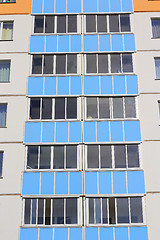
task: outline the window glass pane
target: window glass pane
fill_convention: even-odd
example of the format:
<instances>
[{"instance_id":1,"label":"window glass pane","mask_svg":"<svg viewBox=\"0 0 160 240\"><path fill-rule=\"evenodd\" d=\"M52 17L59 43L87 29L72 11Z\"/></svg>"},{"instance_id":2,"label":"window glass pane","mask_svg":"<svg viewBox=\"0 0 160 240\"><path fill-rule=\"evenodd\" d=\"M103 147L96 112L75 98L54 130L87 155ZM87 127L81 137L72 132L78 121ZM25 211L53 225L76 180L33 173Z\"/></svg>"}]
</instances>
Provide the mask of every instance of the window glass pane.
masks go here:
<instances>
[{"instance_id":1,"label":"window glass pane","mask_svg":"<svg viewBox=\"0 0 160 240\"><path fill-rule=\"evenodd\" d=\"M66 167L67 169L71 168L69 169L77 168L77 146L73 146L69 145L70 146L66 146Z\"/></svg>"},{"instance_id":2,"label":"window glass pane","mask_svg":"<svg viewBox=\"0 0 160 240\"><path fill-rule=\"evenodd\" d=\"M117 223L129 223L129 214L128 199L126 198L117 198Z\"/></svg>"},{"instance_id":3,"label":"window glass pane","mask_svg":"<svg viewBox=\"0 0 160 240\"><path fill-rule=\"evenodd\" d=\"M113 98L113 118L123 118L124 117L123 110L123 99L121 98Z\"/></svg>"},{"instance_id":4,"label":"window glass pane","mask_svg":"<svg viewBox=\"0 0 160 240\"><path fill-rule=\"evenodd\" d=\"M66 55L56 55L56 74L65 74L66 72Z\"/></svg>"},{"instance_id":5,"label":"window glass pane","mask_svg":"<svg viewBox=\"0 0 160 240\"><path fill-rule=\"evenodd\" d=\"M0 82L9 82L10 78L10 61L5 61L7 60L3 61L0 61Z\"/></svg>"},{"instance_id":6,"label":"window glass pane","mask_svg":"<svg viewBox=\"0 0 160 240\"><path fill-rule=\"evenodd\" d=\"M86 15L86 32L96 32L96 15Z\"/></svg>"},{"instance_id":7,"label":"window glass pane","mask_svg":"<svg viewBox=\"0 0 160 240\"><path fill-rule=\"evenodd\" d=\"M135 97L126 97L125 100L125 117L128 118L136 118L136 114L135 101Z\"/></svg>"},{"instance_id":8,"label":"window glass pane","mask_svg":"<svg viewBox=\"0 0 160 240\"><path fill-rule=\"evenodd\" d=\"M133 72L132 58L132 54L122 54L122 58L123 72Z\"/></svg>"},{"instance_id":9,"label":"window glass pane","mask_svg":"<svg viewBox=\"0 0 160 240\"><path fill-rule=\"evenodd\" d=\"M87 73L97 73L97 61L96 54L88 54L86 55L87 65Z\"/></svg>"},{"instance_id":10,"label":"window glass pane","mask_svg":"<svg viewBox=\"0 0 160 240\"><path fill-rule=\"evenodd\" d=\"M54 146L54 161L53 168L56 169L63 169L64 167L64 147L62 146Z\"/></svg>"},{"instance_id":11,"label":"window glass pane","mask_svg":"<svg viewBox=\"0 0 160 240\"><path fill-rule=\"evenodd\" d=\"M109 20L110 32L119 32L119 19L118 15L109 15Z\"/></svg>"},{"instance_id":12,"label":"window glass pane","mask_svg":"<svg viewBox=\"0 0 160 240\"><path fill-rule=\"evenodd\" d=\"M156 58L155 61L156 75L156 79L160 79L160 59L158 58Z\"/></svg>"},{"instance_id":13,"label":"window glass pane","mask_svg":"<svg viewBox=\"0 0 160 240\"><path fill-rule=\"evenodd\" d=\"M75 15L68 15L68 31L69 33L76 32L77 32L77 16Z\"/></svg>"},{"instance_id":14,"label":"window glass pane","mask_svg":"<svg viewBox=\"0 0 160 240\"><path fill-rule=\"evenodd\" d=\"M111 146L103 145L101 145L100 148L100 154L101 164L101 168L112 168L112 157L111 150Z\"/></svg>"},{"instance_id":15,"label":"window glass pane","mask_svg":"<svg viewBox=\"0 0 160 240\"><path fill-rule=\"evenodd\" d=\"M92 98L87 98L87 119L89 119L98 118L97 109L97 98L91 97Z\"/></svg>"},{"instance_id":16,"label":"window glass pane","mask_svg":"<svg viewBox=\"0 0 160 240\"><path fill-rule=\"evenodd\" d=\"M3 152L0 152L0 178L2 176L2 172L3 164Z\"/></svg>"},{"instance_id":17,"label":"window glass pane","mask_svg":"<svg viewBox=\"0 0 160 240\"><path fill-rule=\"evenodd\" d=\"M33 56L32 65L32 74L42 74L42 55L35 55Z\"/></svg>"},{"instance_id":18,"label":"window glass pane","mask_svg":"<svg viewBox=\"0 0 160 240\"><path fill-rule=\"evenodd\" d=\"M43 98L42 101L42 119L52 119L52 98Z\"/></svg>"},{"instance_id":19,"label":"window glass pane","mask_svg":"<svg viewBox=\"0 0 160 240\"><path fill-rule=\"evenodd\" d=\"M3 25L2 40L12 40L13 28L13 23L11 22L4 22Z\"/></svg>"},{"instance_id":20,"label":"window glass pane","mask_svg":"<svg viewBox=\"0 0 160 240\"><path fill-rule=\"evenodd\" d=\"M156 38L160 38L160 19L152 19L152 29L153 37Z\"/></svg>"},{"instance_id":21,"label":"window glass pane","mask_svg":"<svg viewBox=\"0 0 160 240\"><path fill-rule=\"evenodd\" d=\"M37 199L32 199L32 224L36 224L36 215L37 203Z\"/></svg>"},{"instance_id":22,"label":"window glass pane","mask_svg":"<svg viewBox=\"0 0 160 240\"><path fill-rule=\"evenodd\" d=\"M113 198L109 198L109 224L115 224L115 199Z\"/></svg>"},{"instance_id":23,"label":"window glass pane","mask_svg":"<svg viewBox=\"0 0 160 240\"><path fill-rule=\"evenodd\" d=\"M51 223L51 199L46 199L45 206L45 225L50 225Z\"/></svg>"},{"instance_id":24,"label":"window glass pane","mask_svg":"<svg viewBox=\"0 0 160 240\"><path fill-rule=\"evenodd\" d=\"M71 54L73 55L67 55L67 73L77 73L77 55L75 54Z\"/></svg>"},{"instance_id":25,"label":"window glass pane","mask_svg":"<svg viewBox=\"0 0 160 240\"><path fill-rule=\"evenodd\" d=\"M99 168L99 149L98 145L88 145L87 148L87 164L88 168Z\"/></svg>"},{"instance_id":26,"label":"window glass pane","mask_svg":"<svg viewBox=\"0 0 160 240\"><path fill-rule=\"evenodd\" d=\"M106 224L108 224L108 209L107 204L108 206L107 201L107 199L106 198L102 198L102 208L103 220L102 218L103 222L101 223Z\"/></svg>"},{"instance_id":27,"label":"window glass pane","mask_svg":"<svg viewBox=\"0 0 160 240\"><path fill-rule=\"evenodd\" d=\"M128 15L120 15L120 20L121 28L121 32L130 32L130 16Z\"/></svg>"},{"instance_id":28,"label":"window glass pane","mask_svg":"<svg viewBox=\"0 0 160 240\"><path fill-rule=\"evenodd\" d=\"M38 199L38 224L43 224L43 223L44 219L43 221L44 217L44 200L42 199Z\"/></svg>"},{"instance_id":29,"label":"window glass pane","mask_svg":"<svg viewBox=\"0 0 160 240\"><path fill-rule=\"evenodd\" d=\"M114 146L115 162L115 168L126 168L126 154L125 145L116 145L118 146Z\"/></svg>"},{"instance_id":30,"label":"window glass pane","mask_svg":"<svg viewBox=\"0 0 160 240\"><path fill-rule=\"evenodd\" d=\"M44 21L44 16L35 16L35 22L34 29L34 33L43 33Z\"/></svg>"},{"instance_id":31,"label":"window glass pane","mask_svg":"<svg viewBox=\"0 0 160 240\"><path fill-rule=\"evenodd\" d=\"M108 55L106 54L98 54L98 72L101 73L108 73Z\"/></svg>"},{"instance_id":32,"label":"window glass pane","mask_svg":"<svg viewBox=\"0 0 160 240\"><path fill-rule=\"evenodd\" d=\"M89 224L94 224L94 198L89 198Z\"/></svg>"},{"instance_id":33,"label":"window glass pane","mask_svg":"<svg viewBox=\"0 0 160 240\"><path fill-rule=\"evenodd\" d=\"M40 119L40 98L31 98L30 101L30 119Z\"/></svg>"},{"instance_id":34,"label":"window glass pane","mask_svg":"<svg viewBox=\"0 0 160 240\"><path fill-rule=\"evenodd\" d=\"M99 118L110 118L110 109L109 102L109 98L99 98Z\"/></svg>"},{"instance_id":35,"label":"window glass pane","mask_svg":"<svg viewBox=\"0 0 160 240\"><path fill-rule=\"evenodd\" d=\"M69 198L70 199L66 199L66 224L77 224L77 199Z\"/></svg>"},{"instance_id":36,"label":"window glass pane","mask_svg":"<svg viewBox=\"0 0 160 240\"><path fill-rule=\"evenodd\" d=\"M107 32L107 19L106 15L97 15L97 32Z\"/></svg>"},{"instance_id":37,"label":"window glass pane","mask_svg":"<svg viewBox=\"0 0 160 240\"><path fill-rule=\"evenodd\" d=\"M54 16L46 16L45 19L45 33L54 33Z\"/></svg>"},{"instance_id":38,"label":"window glass pane","mask_svg":"<svg viewBox=\"0 0 160 240\"><path fill-rule=\"evenodd\" d=\"M53 55L44 55L44 61L43 74L53 74Z\"/></svg>"},{"instance_id":39,"label":"window glass pane","mask_svg":"<svg viewBox=\"0 0 160 240\"><path fill-rule=\"evenodd\" d=\"M66 33L66 16L57 16L57 33Z\"/></svg>"},{"instance_id":40,"label":"window glass pane","mask_svg":"<svg viewBox=\"0 0 160 240\"><path fill-rule=\"evenodd\" d=\"M6 120L7 108L7 104L0 104L0 127L5 127L6 125Z\"/></svg>"},{"instance_id":41,"label":"window glass pane","mask_svg":"<svg viewBox=\"0 0 160 240\"><path fill-rule=\"evenodd\" d=\"M28 150L27 161L27 169L38 169L38 146L28 146Z\"/></svg>"},{"instance_id":42,"label":"window glass pane","mask_svg":"<svg viewBox=\"0 0 160 240\"><path fill-rule=\"evenodd\" d=\"M30 224L30 218L31 204L31 199L25 199L25 216L24 223L26 224Z\"/></svg>"},{"instance_id":43,"label":"window glass pane","mask_svg":"<svg viewBox=\"0 0 160 240\"><path fill-rule=\"evenodd\" d=\"M111 72L114 73L121 73L121 59L120 54L112 54L110 55L111 57Z\"/></svg>"},{"instance_id":44,"label":"window glass pane","mask_svg":"<svg viewBox=\"0 0 160 240\"><path fill-rule=\"evenodd\" d=\"M40 169L50 169L51 155L51 147L49 146L41 146L40 149Z\"/></svg>"},{"instance_id":45,"label":"window glass pane","mask_svg":"<svg viewBox=\"0 0 160 240\"><path fill-rule=\"evenodd\" d=\"M70 119L76 119L77 117L77 98L67 98L67 118Z\"/></svg>"},{"instance_id":46,"label":"window glass pane","mask_svg":"<svg viewBox=\"0 0 160 240\"><path fill-rule=\"evenodd\" d=\"M131 215L131 223L143 223L143 219L142 208L142 199L139 197L135 198L130 198Z\"/></svg>"},{"instance_id":47,"label":"window glass pane","mask_svg":"<svg viewBox=\"0 0 160 240\"><path fill-rule=\"evenodd\" d=\"M95 210L96 216L95 220L96 222L94 223L98 224L99 223L100 225L101 221L101 203L100 198L95 198Z\"/></svg>"},{"instance_id":48,"label":"window glass pane","mask_svg":"<svg viewBox=\"0 0 160 240\"><path fill-rule=\"evenodd\" d=\"M53 199L53 207L52 220L52 224L64 224L64 199Z\"/></svg>"},{"instance_id":49,"label":"window glass pane","mask_svg":"<svg viewBox=\"0 0 160 240\"><path fill-rule=\"evenodd\" d=\"M55 119L65 119L65 98L55 98Z\"/></svg>"},{"instance_id":50,"label":"window glass pane","mask_svg":"<svg viewBox=\"0 0 160 240\"><path fill-rule=\"evenodd\" d=\"M136 145L127 145L128 161L128 167L131 168L137 167L141 166L139 164L139 155L138 146Z\"/></svg>"}]
</instances>

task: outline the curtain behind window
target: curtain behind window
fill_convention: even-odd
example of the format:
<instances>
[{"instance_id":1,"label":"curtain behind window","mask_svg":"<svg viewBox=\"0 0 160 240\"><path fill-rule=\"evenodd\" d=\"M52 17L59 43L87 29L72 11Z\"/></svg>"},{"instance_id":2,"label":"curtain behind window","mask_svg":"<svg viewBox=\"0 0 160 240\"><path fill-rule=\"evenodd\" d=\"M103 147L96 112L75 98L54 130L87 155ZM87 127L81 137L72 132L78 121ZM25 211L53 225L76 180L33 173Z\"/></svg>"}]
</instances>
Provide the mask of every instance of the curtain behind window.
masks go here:
<instances>
[{"instance_id":1,"label":"curtain behind window","mask_svg":"<svg viewBox=\"0 0 160 240\"><path fill-rule=\"evenodd\" d=\"M0 178L2 176L2 172L3 160L3 152L0 152Z\"/></svg>"},{"instance_id":2,"label":"curtain behind window","mask_svg":"<svg viewBox=\"0 0 160 240\"><path fill-rule=\"evenodd\" d=\"M155 59L155 63L156 73L156 79L160 79L160 59Z\"/></svg>"},{"instance_id":3,"label":"curtain behind window","mask_svg":"<svg viewBox=\"0 0 160 240\"><path fill-rule=\"evenodd\" d=\"M0 61L0 82L9 82L10 74L10 61Z\"/></svg>"},{"instance_id":4,"label":"curtain behind window","mask_svg":"<svg viewBox=\"0 0 160 240\"><path fill-rule=\"evenodd\" d=\"M5 23L4 21L3 25L2 40L12 40L13 25L13 23L6 23L8 22Z\"/></svg>"},{"instance_id":5,"label":"curtain behind window","mask_svg":"<svg viewBox=\"0 0 160 240\"><path fill-rule=\"evenodd\" d=\"M0 104L0 127L5 127L6 125L6 119L7 105L5 104Z\"/></svg>"},{"instance_id":6,"label":"curtain behind window","mask_svg":"<svg viewBox=\"0 0 160 240\"><path fill-rule=\"evenodd\" d=\"M156 20L152 20L152 27L153 37L156 38L160 38L160 20L156 19L158 20L154 19Z\"/></svg>"}]
</instances>

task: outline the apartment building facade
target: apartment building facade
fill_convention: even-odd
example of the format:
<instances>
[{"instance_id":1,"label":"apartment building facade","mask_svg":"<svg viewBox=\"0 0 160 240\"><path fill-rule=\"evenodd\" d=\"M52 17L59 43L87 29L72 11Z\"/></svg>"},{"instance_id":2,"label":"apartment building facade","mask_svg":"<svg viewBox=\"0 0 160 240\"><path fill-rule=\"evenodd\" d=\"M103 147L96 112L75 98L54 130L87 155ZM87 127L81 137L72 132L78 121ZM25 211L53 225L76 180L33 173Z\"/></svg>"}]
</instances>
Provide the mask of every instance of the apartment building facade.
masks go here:
<instances>
[{"instance_id":1,"label":"apartment building facade","mask_svg":"<svg viewBox=\"0 0 160 240\"><path fill-rule=\"evenodd\" d=\"M1 137L1 147L0 152L1 168L0 209L6 220L2 217L0 221L3 227L0 231L5 239L36 240L52 239L79 240L108 240L152 240L159 233L157 215L159 199L158 160L158 125L148 111L150 107L158 119L158 81L153 77L158 70L158 39L152 39L149 34L153 26L152 19L157 21L158 13L149 13L147 8L143 9L141 4L127 0L43 0L17 1L1 1L0 8L2 48L0 62L1 68L0 79L2 87L0 91ZM151 160L152 148L156 152L154 160L156 164L152 167ZM8 231L8 219L10 219L11 230ZM150 21L150 28L146 24ZM153 68L149 65L152 61ZM138 23L144 22L144 26ZM158 32L157 27L154 34ZM8 210L6 215L6 204Z\"/></svg>"}]
</instances>

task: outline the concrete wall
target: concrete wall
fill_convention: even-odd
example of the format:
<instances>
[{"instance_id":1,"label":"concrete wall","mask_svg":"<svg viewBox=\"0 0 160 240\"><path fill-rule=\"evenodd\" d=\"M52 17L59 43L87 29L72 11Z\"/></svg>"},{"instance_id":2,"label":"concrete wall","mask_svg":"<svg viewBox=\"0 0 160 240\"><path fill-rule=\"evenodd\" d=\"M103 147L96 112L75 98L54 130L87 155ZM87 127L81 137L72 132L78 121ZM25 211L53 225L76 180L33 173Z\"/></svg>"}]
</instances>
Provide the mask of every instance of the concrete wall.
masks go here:
<instances>
[{"instance_id":1,"label":"concrete wall","mask_svg":"<svg viewBox=\"0 0 160 240\"><path fill-rule=\"evenodd\" d=\"M13 32L13 41L0 41L0 60L7 59L11 60L10 78L10 82L6 83L0 83L0 103L7 103L7 113L6 128L0 128L0 151L4 151L2 177L0 180L0 210L1 214L0 221L1 226L0 231L1 238L17 240L19 239L19 228L21 224L21 214L22 206L21 197L22 171L24 170L25 148L23 144L24 134L24 123L27 117L27 101L26 97L27 87L27 80L29 73L30 56L28 55L29 47L29 36L31 32L32 17L28 15L0 15L0 21L14 21Z\"/></svg>"},{"instance_id":2,"label":"concrete wall","mask_svg":"<svg viewBox=\"0 0 160 240\"><path fill-rule=\"evenodd\" d=\"M149 12L147 13L135 13L133 16L133 30L135 34L136 48L135 61L135 65L136 73L139 78L139 90L140 94L139 101L139 115L141 123L142 144L141 151L144 171L145 171L146 197L146 219L148 227L149 235L149 240L155 240L160 233L158 217L160 213L160 179L159 181L160 163L159 159L160 153L160 117L159 113L158 102L160 99L160 81L156 79L155 66L154 57L160 57L160 39L153 39L152 34L152 29L151 18L157 17L160 18L160 13L156 12Z\"/></svg>"},{"instance_id":3,"label":"concrete wall","mask_svg":"<svg viewBox=\"0 0 160 240\"><path fill-rule=\"evenodd\" d=\"M1 238L8 240L9 239L18 240L19 236L19 228L16 226L20 225L21 221L21 200L20 196L16 195L18 196L0 196L0 213L1 211L0 218L0 223L1 227L0 228L0 232Z\"/></svg>"}]
</instances>

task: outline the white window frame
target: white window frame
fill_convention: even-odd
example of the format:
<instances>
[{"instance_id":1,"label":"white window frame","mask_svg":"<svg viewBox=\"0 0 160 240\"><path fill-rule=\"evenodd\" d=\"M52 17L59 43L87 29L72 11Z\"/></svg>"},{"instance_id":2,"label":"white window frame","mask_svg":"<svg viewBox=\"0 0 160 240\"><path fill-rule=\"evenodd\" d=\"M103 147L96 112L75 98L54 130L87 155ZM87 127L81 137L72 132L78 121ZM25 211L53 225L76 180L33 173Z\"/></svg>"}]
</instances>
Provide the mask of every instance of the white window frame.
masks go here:
<instances>
[{"instance_id":1,"label":"white window frame","mask_svg":"<svg viewBox=\"0 0 160 240\"><path fill-rule=\"evenodd\" d=\"M84 57L83 62L85 67L84 68L84 75L92 75L90 76L95 75L108 75L112 74L117 75L128 75L132 74L133 76L134 70L134 58L133 60L134 55L133 52L113 52L115 53L108 52L102 53L104 52L100 52L96 53L94 52L90 52L88 53L84 53ZM100 55L103 54L108 55L108 73L99 73L98 68L98 55ZM97 73L88 73L87 70L87 55L91 55L94 54L96 55L96 59ZM117 73L112 73L111 70L111 55L113 55L116 54L120 55L120 62L121 68L121 72ZM128 54L132 55L132 64L133 72L125 72L123 71L123 67L122 56Z\"/></svg>"},{"instance_id":2,"label":"white window frame","mask_svg":"<svg viewBox=\"0 0 160 240\"><path fill-rule=\"evenodd\" d=\"M54 15L54 32L52 33L45 33L45 26L46 16L48 15L42 15L43 17L44 22L43 29L43 33L34 33L35 22L35 18L36 16L33 17L33 23L32 34L35 35L66 35L70 34L75 35L81 34L81 30L82 22L81 18L82 18L80 14L74 13L76 14L68 14L52 15L53 17ZM66 18L66 33L57 33L57 16L65 16ZM68 16L73 16L71 15L76 15L77 17L77 32L71 32L73 33L68 32ZM39 14L38 16L40 16Z\"/></svg>"},{"instance_id":3,"label":"white window frame","mask_svg":"<svg viewBox=\"0 0 160 240\"><path fill-rule=\"evenodd\" d=\"M80 161L81 157L81 150L80 145L72 143L74 144L51 145L27 145L26 147L25 164L25 171L30 172L36 172L34 171L43 172L50 172L52 171L57 172L62 171L73 172L78 171L82 169ZM77 168L66 168L66 146L74 146L72 145L77 146ZM42 147L45 146L51 147L51 151L50 168L48 169L41 169L40 166L40 147ZM29 169L27 168L28 152L28 147L30 146L34 146L38 147L38 168L36 169ZM57 169L53 168L54 158L53 160L54 152L54 147L57 146L63 146L64 148L64 168L62 169Z\"/></svg>"},{"instance_id":4,"label":"white window frame","mask_svg":"<svg viewBox=\"0 0 160 240\"><path fill-rule=\"evenodd\" d=\"M46 76L54 76L52 75L61 76L71 76L71 75L75 76L80 75L81 71L81 54L74 53L69 52L67 53L56 54L58 53L47 54L49 53L45 54L40 53L36 54L32 54L31 56L30 73L31 76L43 76L41 75ZM65 70L66 72L61 74L57 74L56 71L56 56L58 55L65 55L66 57L66 70ZM77 73L68 73L67 70L67 55L76 55L77 57ZM44 71L43 67L44 65L44 55L52 55L53 57L53 73L48 74L44 74L43 71ZM33 61L33 56L35 56L36 55L41 55L42 57L42 73L38 74L36 74L32 73Z\"/></svg>"},{"instance_id":5,"label":"white window frame","mask_svg":"<svg viewBox=\"0 0 160 240\"><path fill-rule=\"evenodd\" d=\"M0 41L12 41L13 39L13 31L14 23L11 19L11 21L7 20L9 21L6 20L4 21L0 21ZM12 28L12 38L10 39L5 39L7 40L2 39L3 35L3 27L4 23L8 23L11 24L11 22L13 27Z\"/></svg>"},{"instance_id":6,"label":"white window frame","mask_svg":"<svg viewBox=\"0 0 160 240\"><path fill-rule=\"evenodd\" d=\"M95 15L96 17L96 32L87 32L86 29L86 15L90 15L90 14L86 14L86 12L83 16L84 34L88 34L86 35L91 34L119 34L126 33L130 33L132 32L131 25L131 14L129 13L125 13L117 14L119 13L114 13L114 15L118 15L119 23L119 31L117 32L110 32L109 17L111 14L108 13L104 14L99 13L93 14L91 15ZM98 32L97 29L98 24L97 23L97 15L106 15L107 21L107 32ZM130 31L125 32L121 31L121 27L120 16L122 15L129 15L130 17Z\"/></svg>"},{"instance_id":7,"label":"white window frame","mask_svg":"<svg viewBox=\"0 0 160 240\"><path fill-rule=\"evenodd\" d=\"M68 121L73 121L80 120L81 118L81 98L79 97L74 96L70 95L68 96L64 96L58 97L60 96L54 97L42 97L44 96L40 97L36 96L37 97L32 97L28 98L28 121L34 122L37 121L41 121L46 122L54 120L54 121L58 122L61 121L59 122ZM55 119L55 98L65 98L65 118L63 119ZM42 99L44 98L52 98L52 118L50 119L42 119ZM76 98L77 100L77 118L73 119L67 118L67 99L70 98ZM40 100L40 118L34 119L30 119L30 113L31 103L31 99L35 99L33 98L39 98Z\"/></svg>"},{"instance_id":8,"label":"white window frame","mask_svg":"<svg viewBox=\"0 0 160 240\"><path fill-rule=\"evenodd\" d=\"M127 96L129 95L124 96L120 96L116 95L115 97L110 97L98 96L94 96L92 97L97 99L97 115L98 117L96 118L87 118L87 98L93 98L90 96L85 97L85 106L84 110L85 112L84 111L85 120L88 121L103 120L107 121L105 120L114 120L112 119L117 120L132 119L134 120L138 118L137 113L137 100L136 102L137 97L135 96ZM101 98L108 98L109 100L110 117L111 118L99 118L99 100ZM126 97L131 97L135 98L135 112L136 116L134 117L127 117L126 119L125 106L125 98L128 98ZM122 98L123 110L123 117L121 118L114 118L113 113L113 99L115 98Z\"/></svg>"},{"instance_id":9,"label":"white window frame","mask_svg":"<svg viewBox=\"0 0 160 240\"><path fill-rule=\"evenodd\" d=\"M87 196L85 200L86 212L85 211L86 221L85 225L91 227L98 226L127 226L143 226L147 223L145 223L144 202L144 196L125 196L115 196L111 197L105 196L106 197L98 195L100 196L96 197L98 196L93 196L91 197ZM90 224L89 221L89 199L92 198L96 198L100 199L104 198L107 199L108 204L107 206L108 220L108 224L105 223L104 225L102 222L102 199L101 202L101 224L99 223ZM142 218L143 222L141 223L131 223L131 211L130 202L130 198L137 198L141 198L142 204ZM117 198L127 198L128 200L129 218L129 223L118 223L117 213L118 215L117 208ZM109 221L109 198L113 198L115 201L115 224L110 224ZM94 206L94 217L95 215L95 204Z\"/></svg>"},{"instance_id":10,"label":"white window frame","mask_svg":"<svg viewBox=\"0 0 160 240\"><path fill-rule=\"evenodd\" d=\"M122 171L129 170L140 170L141 168L140 150L140 145L136 143L129 144L125 144L121 143L123 144L113 144L115 145L107 144L87 144L84 146L84 150L85 158L84 156L85 162L85 170L90 171L96 170L97 171L102 170L109 171L116 170L114 171L124 170ZM91 145L95 146L94 145L98 146L99 152L99 167L97 168L88 168L88 164L87 153L88 146L93 146ZM121 145L125 146L126 163L126 168L116 168L115 165L115 153L114 146L118 146ZM101 160L100 156L101 154L100 150L100 146L104 146L102 145L106 146L106 145L111 147L111 163L112 167L110 168L101 168ZM138 146L139 163L139 167L128 167L128 157L127 146L131 146L134 145Z\"/></svg>"},{"instance_id":11,"label":"white window frame","mask_svg":"<svg viewBox=\"0 0 160 240\"><path fill-rule=\"evenodd\" d=\"M22 225L26 227L30 227L39 226L48 227L52 226L57 227L62 227L67 226L65 227L77 226L81 226L82 222L82 199L79 197L70 196L56 197L45 197L45 198L40 196L35 198L32 196L31 196L23 198L23 202L22 206L23 212ZM63 199L64 201L64 224L52 224L52 217L53 217L52 213L53 199ZM77 199L77 223L75 224L66 224L66 199L70 199L68 198ZM51 199L51 212L50 216L51 220L51 224L49 225L45 225L45 205L46 199ZM43 216L43 224L39 224L37 223L38 215L38 199L43 199L44 203ZM31 199L30 212L30 224L25 224L25 200L27 199ZM36 224L32 224L31 222L32 216L32 199L37 199L36 210Z\"/></svg>"}]
</instances>

